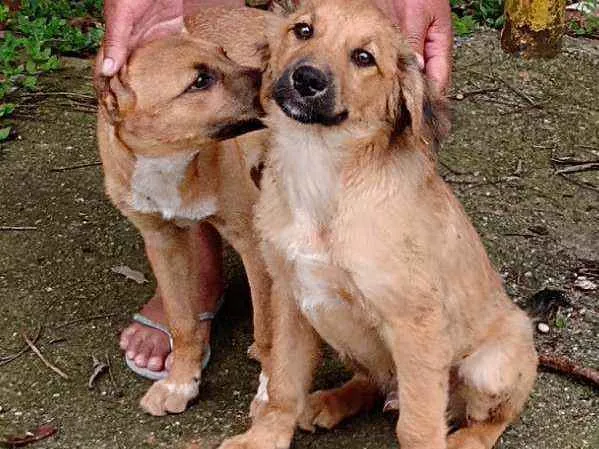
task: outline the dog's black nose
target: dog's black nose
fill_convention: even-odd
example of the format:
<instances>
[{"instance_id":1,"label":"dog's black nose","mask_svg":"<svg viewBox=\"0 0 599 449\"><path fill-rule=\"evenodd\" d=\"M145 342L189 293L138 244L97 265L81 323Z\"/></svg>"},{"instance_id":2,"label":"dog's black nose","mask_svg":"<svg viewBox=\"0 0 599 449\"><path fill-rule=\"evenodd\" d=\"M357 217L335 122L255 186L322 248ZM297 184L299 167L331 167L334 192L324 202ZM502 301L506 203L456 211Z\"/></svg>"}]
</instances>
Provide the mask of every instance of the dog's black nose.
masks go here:
<instances>
[{"instance_id":1,"label":"dog's black nose","mask_svg":"<svg viewBox=\"0 0 599 449\"><path fill-rule=\"evenodd\" d=\"M303 97L312 97L327 90L328 86L328 77L321 71L313 67L305 65L302 65L295 70L292 75L293 85L294 89Z\"/></svg>"}]
</instances>

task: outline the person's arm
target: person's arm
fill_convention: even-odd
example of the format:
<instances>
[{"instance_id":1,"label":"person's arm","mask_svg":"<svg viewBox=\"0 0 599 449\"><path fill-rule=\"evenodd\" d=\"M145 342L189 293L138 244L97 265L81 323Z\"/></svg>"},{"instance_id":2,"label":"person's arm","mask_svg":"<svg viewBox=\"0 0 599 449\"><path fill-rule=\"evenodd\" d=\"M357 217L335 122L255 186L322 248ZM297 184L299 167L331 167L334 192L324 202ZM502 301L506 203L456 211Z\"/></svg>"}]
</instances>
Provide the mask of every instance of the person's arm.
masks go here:
<instances>
[{"instance_id":1,"label":"person's arm","mask_svg":"<svg viewBox=\"0 0 599 449\"><path fill-rule=\"evenodd\" d=\"M448 0L375 0L379 7L386 11L399 26L413 48L421 58L421 62L427 76L435 82L441 91L446 91L449 86L451 73L453 36L450 5Z\"/></svg>"},{"instance_id":2,"label":"person's arm","mask_svg":"<svg viewBox=\"0 0 599 449\"><path fill-rule=\"evenodd\" d=\"M104 14L106 26L106 33L104 38L103 57L101 72L103 76L112 76L120 69L125 62L130 50L140 43L141 41L167 34L181 31L183 27L183 14L195 11L200 7L213 6L244 6L244 0L104 0Z\"/></svg>"}]
</instances>

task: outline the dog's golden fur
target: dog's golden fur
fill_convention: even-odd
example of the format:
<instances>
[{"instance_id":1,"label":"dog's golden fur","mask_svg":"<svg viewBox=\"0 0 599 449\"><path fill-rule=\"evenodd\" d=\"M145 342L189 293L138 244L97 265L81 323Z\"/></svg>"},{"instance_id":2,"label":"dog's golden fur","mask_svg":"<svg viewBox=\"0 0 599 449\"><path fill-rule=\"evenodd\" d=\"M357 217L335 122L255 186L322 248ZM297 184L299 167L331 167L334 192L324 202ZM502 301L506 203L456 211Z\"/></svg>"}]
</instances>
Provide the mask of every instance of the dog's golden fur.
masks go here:
<instances>
[{"instance_id":1,"label":"dog's golden fur","mask_svg":"<svg viewBox=\"0 0 599 449\"><path fill-rule=\"evenodd\" d=\"M252 209L259 193L250 176L251 167L259 163L264 151L265 135L262 131L223 141L218 137L241 123L250 123L262 112L258 106L259 73L262 63L264 13L250 9L228 10L215 8L202 10L201 15L187 19L187 32L154 41L134 51L126 66L111 80L96 78L100 103L98 118L98 143L104 170L106 190L113 203L140 229L166 312L174 344L174 359L168 378L154 383L142 400L142 408L154 415L183 411L190 400L198 394L204 347L195 308L203 288L201 274L203 261L198 259L198 250L190 245L192 232L203 222L211 223L241 255L249 280L254 308L255 342L252 355L263 360L267 357L270 344L270 323L269 314L270 282L259 249L258 239L252 225ZM212 81L208 89L198 84L198 78L208 76Z\"/></svg>"},{"instance_id":2,"label":"dog's golden fur","mask_svg":"<svg viewBox=\"0 0 599 449\"><path fill-rule=\"evenodd\" d=\"M262 404L254 404L255 420L249 432L224 442L221 449L280 449L288 447L295 428L332 427L344 418L372 405L378 393L399 392L397 435L402 449L489 449L521 411L535 381L537 361L529 318L508 298L476 232L455 196L437 173L432 146L445 127L438 98L425 81L405 40L386 18L366 0L331 0L306 5L291 16L273 21L267 29L271 57L262 90L272 136L255 222L263 240L264 257L273 279L272 304L274 320L271 375ZM294 121L272 98L276 82L300 61L331 75L335 97L332 113L341 118L334 126ZM355 378L339 389L308 394L322 338L355 368ZM349 57L355 49L365 49L374 56L377 64L359 68ZM314 35L304 40L293 34L295 23L311 23ZM447 437L447 414L460 429Z\"/></svg>"}]
</instances>

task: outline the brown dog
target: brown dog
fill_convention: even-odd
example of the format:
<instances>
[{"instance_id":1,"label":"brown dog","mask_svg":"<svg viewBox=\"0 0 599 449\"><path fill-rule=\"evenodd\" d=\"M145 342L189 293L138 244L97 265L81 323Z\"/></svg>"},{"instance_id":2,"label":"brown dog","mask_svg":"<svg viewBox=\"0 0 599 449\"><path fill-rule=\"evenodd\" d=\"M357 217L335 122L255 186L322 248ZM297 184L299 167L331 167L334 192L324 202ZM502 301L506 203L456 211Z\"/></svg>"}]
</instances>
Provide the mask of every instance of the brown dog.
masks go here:
<instances>
[{"instance_id":1,"label":"brown dog","mask_svg":"<svg viewBox=\"0 0 599 449\"><path fill-rule=\"evenodd\" d=\"M535 381L537 361L529 318L509 300L476 232L456 198L437 173L432 146L444 127L437 106L408 46L386 17L366 0L331 0L310 5L267 28L271 55L262 90L272 138L255 218L263 240L265 260L273 279L273 338L271 376L260 412L248 432L225 442L221 449L287 449L297 424L305 428L332 427L344 418L372 405L378 394L399 391L397 436L402 449L489 449L521 411ZM330 344L355 369L356 376L341 388L308 395L319 352L320 338ZM447 437L447 413L460 430Z\"/></svg>"},{"instance_id":2,"label":"brown dog","mask_svg":"<svg viewBox=\"0 0 599 449\"><path fill-rule=\"evenodd\" d=\"M263 41L263 12L249 9L204 9L202 15L188 20L186 33L157 40L135 51L118 75L109 80L99 80L100 112L98 116L98 142L104 169L106 190L113 203L140 229L166 311L173 340L174 361L168 377L153 384L141 402L143 409L154 415L183 411L189 401L198 394L204 349L198 322L192 306L201 286L198 275L201 264L189 244L192 228L202 221L210 222L240 254L248 276L254 308L254 335L253 356L264 361L270 348L269 308L270 282L259 249L258 240L252 226L253 207L260 192L250 177L250 169L260 162L264 148L264 132L253 133L229 140L224 140L262 126L257 118L261 113L258 98Z\"/></svg>"}]
</instances>

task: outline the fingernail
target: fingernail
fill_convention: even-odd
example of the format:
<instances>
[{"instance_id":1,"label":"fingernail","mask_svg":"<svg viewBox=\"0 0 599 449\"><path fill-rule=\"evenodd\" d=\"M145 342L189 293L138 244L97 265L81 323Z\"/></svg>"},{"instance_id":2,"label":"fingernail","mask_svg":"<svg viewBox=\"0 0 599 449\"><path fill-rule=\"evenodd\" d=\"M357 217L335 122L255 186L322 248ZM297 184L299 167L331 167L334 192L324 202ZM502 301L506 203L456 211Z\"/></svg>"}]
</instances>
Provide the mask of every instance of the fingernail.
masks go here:
<instances>
[{"instance_id":1,"label":"fingernail","mask_svg":"<svg viewBox=\"0 0 599 449\"><path fill-rule=\"evenodd\" d=\"M107 58L103 60L102 69L102 74L105 76L112 76L114 71L115 63L113 59L111 58Z\"/></svg>"},{"instance_id":2,"label":"fingernail","mask_svg":"<svg viewBox=\"0 0 599 449\"><path fill-rule=\"evenodd\" d=\"M416 56L418 65L420 69L420 70L424 70L425 66L425 62L423 57L421 54L417 53Z\"/></svg>"}]
</instances>

